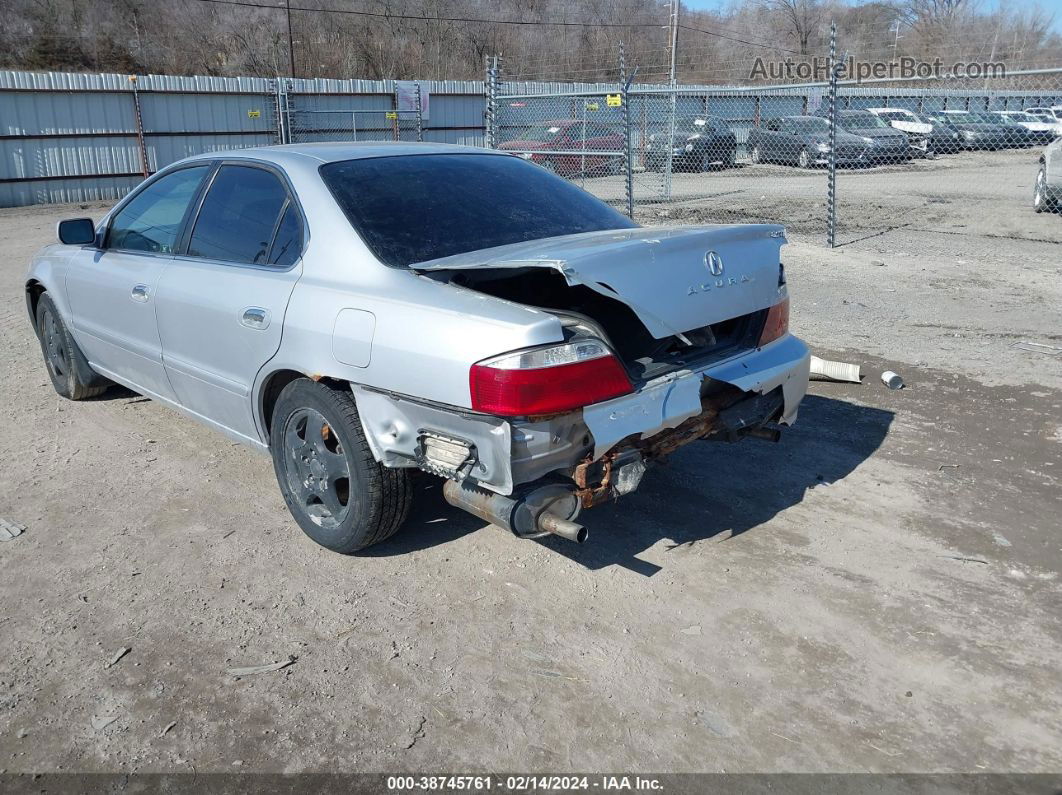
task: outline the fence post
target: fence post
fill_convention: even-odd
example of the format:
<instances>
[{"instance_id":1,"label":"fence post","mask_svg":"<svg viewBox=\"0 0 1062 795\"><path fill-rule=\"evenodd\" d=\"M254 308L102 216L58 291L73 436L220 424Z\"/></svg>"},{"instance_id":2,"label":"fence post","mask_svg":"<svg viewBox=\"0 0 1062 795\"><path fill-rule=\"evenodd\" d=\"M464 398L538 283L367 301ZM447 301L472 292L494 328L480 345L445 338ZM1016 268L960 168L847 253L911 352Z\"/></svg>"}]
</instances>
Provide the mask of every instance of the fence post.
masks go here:
<instances>
[{"instance_id":1,"label":"fence post","mask_svg":"<svg viewBox=\"0 0 1062 795\"><path fill-rule=\"evenodd\" d=\"M269 80L268 89L271 96L273 111L273 121L275 140L276 144L282 144L289 143L286 135L285 126L285 121L281 96L282 88L282 84L279 78Z\"/></svg>"},{"instance_id":2,"label":"fence post","mask_svg":"<svg viewBox=\"0 0 1062 795\"><path fill-rule=\"evenodd\" d=\"M416 142L423 142L422 106L421 91L419 80L415 85L415 101L416 123Z\"/></svg>"},{"instance_id":3,"label":"fence post","mask_svg":"<svg viewBox=\"0 0 1062 795\"><path fill-rule=\"evenodd\" d=\"M625 58L625 45L621 42L619 46L619 72L621 91L624 142L623 161L625 180L625 194L627 213L629 217L633 219L634 207L633 181L632 144L632 132L631 115L629 101L629 90L630 82L627 77Z\"/></svg>"},{"instance_id":4,"label":"fence post","mask_svg":"<svg viewBox=\"0 0 1062 795\"><path fill-rule=\"evenodd\" d=\"M828 109L830 121L827 196L827 246L831 248L835 247L836 218L836 155L837 91L836 36L836 24L832 21L830 32L829 58L830 70L828 97Z\"/></svg>"},{"instance_id":5,"label":"fence post","mask_svg":"<svg viewBox=\"0 0 1062 795\"><path fill-rule=\"evenodd\" d=\"M486 148L496 149L497 141L497 133L496 129L497 119L496 113L498 66L498 56L487 56L486 81L485 139Z\"/></svg>"},{"instance_id":6,"label":"fence post","mask_svg":"<svg viewBox=\"0 0 1062 795\"><path fill-rule=\"evenodd\" d=\"M148 157L146 147L142 115L137 83L137 76L129 76L129 81L132 87L132 93L134 105L136 132L140 156L142 173L145 178L149 175Z\"/></svg>"},{"instance_id":7,"label":"fence post","mask_svg":"<svg viewBox=\"0 0 1062 795\"><path fill-rule=\"evenodd\" d=\"M293 86L293 81L289 80L283 81L283 89L281 95L283 102L283 109L288 143L296 143L296 132L293 123L293 115L294 111L292 106L291 97Z\"/></svg>"}]
</instances>

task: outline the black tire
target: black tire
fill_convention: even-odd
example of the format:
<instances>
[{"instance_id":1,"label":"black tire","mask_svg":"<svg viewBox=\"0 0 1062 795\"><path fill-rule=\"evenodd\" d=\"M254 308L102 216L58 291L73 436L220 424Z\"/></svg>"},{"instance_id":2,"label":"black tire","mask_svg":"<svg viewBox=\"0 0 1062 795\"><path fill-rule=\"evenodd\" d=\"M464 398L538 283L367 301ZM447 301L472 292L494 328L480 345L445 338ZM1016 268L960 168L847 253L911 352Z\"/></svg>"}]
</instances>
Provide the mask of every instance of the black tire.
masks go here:
<instances>
[{"instance_id":1,"label":"black tire","mask_svg":"<svg viewBox=\"0 0 1062 795\"><path fill-rule=\"evenodd\" d=\"M375 460L365 438L353 396L347 386L336 386L303 378L293 381L284 388L276 402L271 425L270 444L275 471L283 497L292 515L303 531L318 544L341 554L351 554L387 538L396 532L407 518L412 502L412 489L408 470L385 467Z\"/></svg>"},{"instance_id":2,"label":"black tire","mask_svg":"<svg viewBox=\"0 0 1062 795\"><path fill-rule=\"evenodd\" d=\"M53 387L59 395L72 400L82 400L100 395L107 389L111 382L94 372L69 332L54 303L47 293L43 293L39 299L36 310L36 329L45 362Z\"/></svg>"}]
</instances>

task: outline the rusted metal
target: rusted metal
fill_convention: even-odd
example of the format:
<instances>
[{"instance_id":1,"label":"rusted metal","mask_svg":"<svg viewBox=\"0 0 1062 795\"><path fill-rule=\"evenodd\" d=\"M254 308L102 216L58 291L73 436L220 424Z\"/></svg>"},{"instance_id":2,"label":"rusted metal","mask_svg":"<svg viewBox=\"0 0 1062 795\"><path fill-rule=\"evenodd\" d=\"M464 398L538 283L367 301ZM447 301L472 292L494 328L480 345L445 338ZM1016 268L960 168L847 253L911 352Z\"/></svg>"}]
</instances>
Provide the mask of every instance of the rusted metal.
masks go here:
<instances>
[{"instance_id":1,"label":"rusted metal","mask_svg":"<svg viewBox=\"0 0 1062 795\"><path fill-rule=\"evenodd\" d=\"M131 83L134 108L134 115L136 126L136 134L142 169L142 175L145 177L149 176L149 170L148 155L146 146L144 128L136 76L129 76L129 82Z\"/></svg>"},{"instance_id":2,"label":"rusted metal","mask_svg":"<svg viewBox=\"0 0 1062 795\"><path fill-rule=\"evenodd\" d=\"M613 494L612 478L614 463L627 449L637 449L646 460L663 458L686 444L709 436L718 430L719 413L739 399L742 393L736 389L726 389L701 398L702 412L675 427L644 440L638 440L633 437L619 445L600 459L592 460L589 456L576 466L573 476L576 486L576 493L583 508L590 508L610 498ZM597 466L601 466L601 477L596 479L594 474Z\"/></svg>"},{"instance_id":3,"label":"rusted metal","mask_svg":"<svg viewBox=\"0 0 1062 795\"><path fill-rule=\"evenodd\" d=\"M575 492L583 508L590 508L608 498L611 493L611 482L613 463L619 453L618 449L610 452L597 461L593 461L589 456L576 466L573 477L577 487ZM600 463L602 470L602 476L595 486L590 481L590 468Z\"/></svg>"}]
</instances>

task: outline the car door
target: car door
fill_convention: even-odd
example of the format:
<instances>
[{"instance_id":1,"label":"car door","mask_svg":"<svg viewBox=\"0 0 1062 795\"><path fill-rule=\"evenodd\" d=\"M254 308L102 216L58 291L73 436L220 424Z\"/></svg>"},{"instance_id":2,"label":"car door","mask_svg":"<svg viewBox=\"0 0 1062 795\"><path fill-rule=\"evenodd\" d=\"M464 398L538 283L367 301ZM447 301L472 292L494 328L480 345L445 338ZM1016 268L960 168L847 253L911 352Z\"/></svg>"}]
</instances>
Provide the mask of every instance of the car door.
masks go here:
<instances>
[{"instance_id":1,"label":"car door","mask_svg":"<svg viewBox=\"0 0 1062 795\"><path fill-rule=\"evenodd\" d=\"M780 119L779 132L775 133L776 139L776 156L779 160L796 162L802 143L792 122L788 119Z\"/></svg>"},{"instance_id":2,"label":"car door","mask_svg":"<svg viewBox=\"0 0 1062 795\"><path fill-rule=\"evenodd\" d=\"M587 134L586 149L592 152L601 153L615 152L619 154L622 150L623 143L622 134L618 134L613 130L605 125L597 122L587 122ZM589 168L599 170L610 171L614 170L618 172L619 158L604 153L588 159Z\"/></svg>"},{"instance_id":3,"label":"car door","mask_svg":"<svg viewBox=\"0 0 1062 795\"><path fill-rule=\"evenodd\" d=\"M285 311L293 288L300 275L306 222L283 173L269 166L251 161L221 162L201 197L195 217L188 224L181 247L159 283L156 310L165 368L179 404L220 428L242 438L258 439L250 398L255 376L279 348Z\"/></svg>"},{"instance_id":4,"label":"car door","mask_svg":"<svg viewBox=\"0 0 1062 795\"><path fill-rule=\"evenodd\" d=\"M102 247L83 250L67 270L66 286L74 334L87 359L98 371L151 396L172 399L173 393L163 367L161 344L155 318L155 301L158 282L172 258L180 232L211 165L207 163L173 170L143 185L113 213L102 235Z\"/></svg>"},{"instance_id":5,"label":"car door","mask_svg":"<svg viewBox=\"0 0 1062 795\"><path fill-rule=\"evenodd\" d=\"M780 143L783 137L781 130L781 121L777 118L773 119L769 119L764 126L763 142L762 147L762 154L765 159L776 160L780 157L782 150Z\"/></svg>"}]
</instances>

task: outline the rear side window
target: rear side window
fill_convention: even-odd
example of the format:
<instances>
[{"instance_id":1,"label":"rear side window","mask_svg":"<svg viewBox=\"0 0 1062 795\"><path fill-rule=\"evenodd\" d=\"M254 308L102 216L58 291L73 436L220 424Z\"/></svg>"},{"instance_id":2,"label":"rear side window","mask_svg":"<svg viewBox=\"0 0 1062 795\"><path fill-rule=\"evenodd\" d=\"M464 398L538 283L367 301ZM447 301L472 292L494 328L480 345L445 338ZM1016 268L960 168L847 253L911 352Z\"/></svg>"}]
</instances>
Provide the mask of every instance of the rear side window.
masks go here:
<instances>
[{"instance_id":1,"label":"rear side window","mask_svg":"<svg viewBox=\"0 0 1062 795\"><path fill-rule=\"evenodd\" d=\"M189 241L188 255L248 264L267 264L278 221L288 198L286 188L275 175L264 169L246 166L227 165L220 168L211 185L202 204Z\"/></svg>"},{"instance_id":2,"label":"rear side window","mask_svg":"<svg viewBox=\"0 0 1062 795\"><path fill-rule=\"evenodd\" d=\"M280 268L286 268L295 263L301 253L303 230L301 218L295 206L289 203L280 221L272 247L269 262Z\"/></svg>"},{"instance_id":3,"label":"rear side window","mask_svg":"<svg viewBox=\"0 0 1062 795\"><path fill-rule=\"evenodd\" d=\"M633 222L597 198L538 166L516 157L482 154L440 154L366 158L330 163L320 167L320 173L342 210L374 254L385 264L400 267L439 258L519 242L585 232L636 227Z\"/></svg>"},{"instance_id":4,"label":"rear side window","mask_svg":"<svg viewBox=\"0 0 1062 795\"><path fill-rule=\"evenodd\" d=\"M189 205L210 166L205 165L181 169L156 180L133 197L114 217L109 226L106 247L116 249L168 254L173 253L177 235Z\"/></svg>"}]
</instances>

